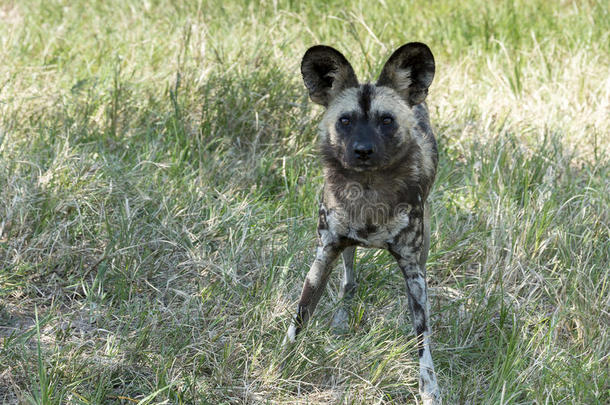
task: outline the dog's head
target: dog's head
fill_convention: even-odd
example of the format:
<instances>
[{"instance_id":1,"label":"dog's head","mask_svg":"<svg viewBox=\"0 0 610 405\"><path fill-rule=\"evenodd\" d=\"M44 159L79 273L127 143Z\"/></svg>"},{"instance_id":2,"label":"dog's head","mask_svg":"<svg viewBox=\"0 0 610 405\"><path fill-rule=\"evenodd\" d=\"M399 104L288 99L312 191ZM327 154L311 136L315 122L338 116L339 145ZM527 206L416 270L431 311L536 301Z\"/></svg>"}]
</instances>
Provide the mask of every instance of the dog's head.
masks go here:
<instances>
[{"instance_id":1,"label":"dog's head","mask_svg":"<svg viewBox=\"0 0 610 405\"><path fill-rule=\"evenodd\" d=\"M384 66L376 84L360 84L351 65L341 53L331 47L319 45L308 49L302 60L301 70L305 84L313 101L326 107L326 112L320 124L322 148L327 158L337 160L345 169L357 171L376 170L390 167L404 152L404 147L412 143L416 122L413 107L424 101L434 76L435 68L434 58L429 48L424 43L409 43L397 49L391 56Z\"/></svg>"}]
</instances>

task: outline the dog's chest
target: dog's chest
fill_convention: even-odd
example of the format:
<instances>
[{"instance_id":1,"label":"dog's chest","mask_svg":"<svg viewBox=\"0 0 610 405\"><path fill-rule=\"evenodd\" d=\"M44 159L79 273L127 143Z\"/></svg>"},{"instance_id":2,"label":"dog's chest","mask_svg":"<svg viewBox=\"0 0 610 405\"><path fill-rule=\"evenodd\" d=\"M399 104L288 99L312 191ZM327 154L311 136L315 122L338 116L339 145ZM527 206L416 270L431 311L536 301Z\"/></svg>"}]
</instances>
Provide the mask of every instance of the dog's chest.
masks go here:
<instances>
[{"instance_id":1,"label":"dog's chest","mask_svg":"<svg viewBox=\"0 0 610 405\"><path fill-rule=\"evenodd\" d=\"M337 241L343 238L351 239L358 245L366 247L388 248L398 234L402 232L410 223L409 218L410 206L406 205L391 208L387 206L366 206L356 210L336 208L328 208L321 204L318 231L323 243Z\"/></svg>"}]
</instances>

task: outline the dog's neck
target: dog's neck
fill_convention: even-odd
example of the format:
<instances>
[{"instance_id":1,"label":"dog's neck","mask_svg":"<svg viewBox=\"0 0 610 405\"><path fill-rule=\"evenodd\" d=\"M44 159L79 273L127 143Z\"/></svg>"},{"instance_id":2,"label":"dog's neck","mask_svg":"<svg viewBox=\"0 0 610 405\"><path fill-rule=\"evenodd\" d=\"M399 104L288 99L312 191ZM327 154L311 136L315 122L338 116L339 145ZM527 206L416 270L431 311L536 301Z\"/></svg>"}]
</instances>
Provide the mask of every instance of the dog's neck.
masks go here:
<instances>
[{"instance_id":1,"label":"dog's neck","mask_svg":"<svg viewBox=\"0 0 610 405\"><path fill-rule=\"evenodd\" d=\"M421 169L413 163L420 161L414 155L421 152L416 148L407 151L395 162L389 167L376 170L357 171L344 167L340 161L330 156L324 157L325 200L333 200L342 205L353 203L359 203L360 199L365 199L370 203L382 203L392 205L404 203L415 204L421 203L427 196L431 180L422 177Z\"/></svg>"}]
</instances>

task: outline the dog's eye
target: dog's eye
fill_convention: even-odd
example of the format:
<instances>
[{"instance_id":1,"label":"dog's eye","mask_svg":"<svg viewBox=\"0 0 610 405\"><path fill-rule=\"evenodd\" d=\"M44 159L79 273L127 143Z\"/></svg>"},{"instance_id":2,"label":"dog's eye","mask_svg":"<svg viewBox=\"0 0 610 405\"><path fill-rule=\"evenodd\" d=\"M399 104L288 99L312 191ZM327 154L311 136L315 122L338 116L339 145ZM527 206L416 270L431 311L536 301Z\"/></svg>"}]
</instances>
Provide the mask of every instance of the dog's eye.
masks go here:
<instances>
[{"instance_id":1,"label":"dog's eye","mask_svg":"<svg viewBox=\"0 0 610 405\"><path fill-rule=\"evenodd\" d=\"M350 119L346 117L341 117L339 120L340 123L344 126L346 126L350 124Z\"/></svg>"},{"instance_id":2,"label":"dog's eye","mask_svg":"<svg viewBox=\"0 0 610 405\"><path fill-rule=\"evenodd\" d=\"M385 116L381 118L383 119L381 120L383 125L389 125L393 123L393 118L389 116Z\"/></svg>"}]
</instances>

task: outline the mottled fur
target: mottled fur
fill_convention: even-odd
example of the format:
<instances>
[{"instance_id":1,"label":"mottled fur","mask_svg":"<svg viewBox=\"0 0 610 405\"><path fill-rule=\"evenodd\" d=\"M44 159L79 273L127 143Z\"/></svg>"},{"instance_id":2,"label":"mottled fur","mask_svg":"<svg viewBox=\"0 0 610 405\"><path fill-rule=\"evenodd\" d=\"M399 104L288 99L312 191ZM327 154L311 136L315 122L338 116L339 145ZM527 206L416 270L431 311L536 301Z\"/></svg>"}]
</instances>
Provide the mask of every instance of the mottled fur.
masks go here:
<instances>
[{"instance_id":1,"label":"mottled fur","mask_svg":"<svg viewBox=\"0 0 610 405\"><path fill-rule=\"evenodd\" d=\"M345 303L334 317L333 328L340 330L348 329L348 305L356 286L353 274L353 263L356 246L387 249L396 259L405 279L414 329L418 337L420 368L420 391L424 404L439 404L440 396L429 346L430 329L425 274L425 266L429 245L429 215L426 201L434 180L438 160L436 142L430 126L425 98L434 75L434 59L428 47L420 43L409 43L396 50L386 63L376 84L359 84L352 67L342 54L328 46L316 46L309 49L304 56L301 68L305 84L313 101L327 108L319 126L319 139L325 179L318 224L318 246L314 261L305 279L296 315L288 331L286 342L292 342L311 316L319 300L336 258L343 253L344 273L340 295Z\"/></svg>"}]
</instances>

